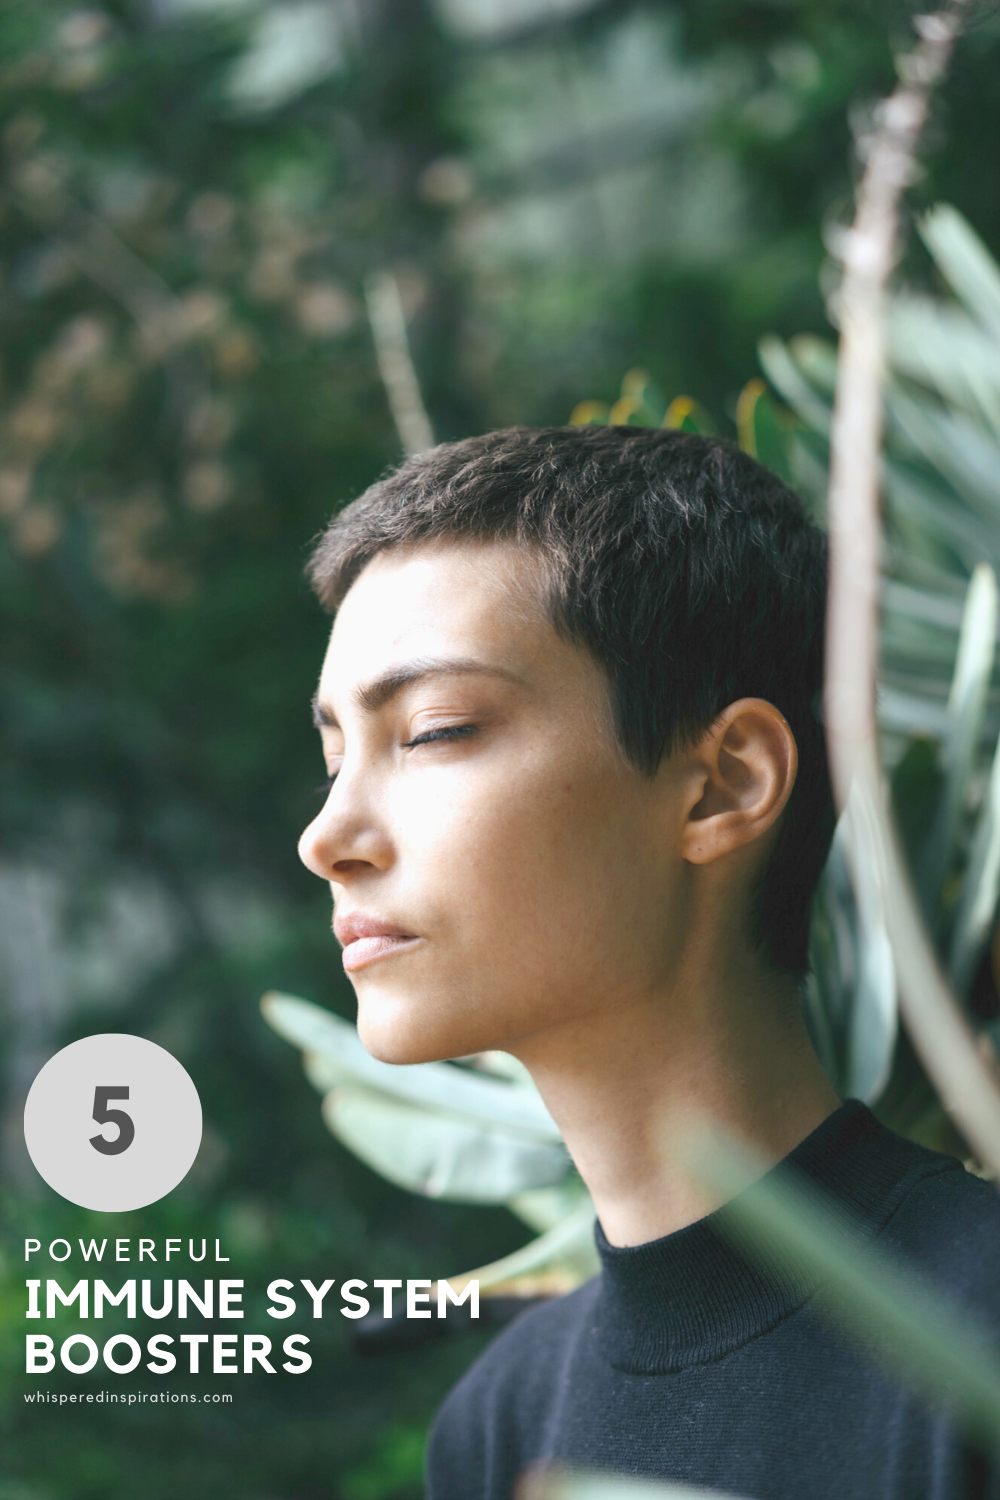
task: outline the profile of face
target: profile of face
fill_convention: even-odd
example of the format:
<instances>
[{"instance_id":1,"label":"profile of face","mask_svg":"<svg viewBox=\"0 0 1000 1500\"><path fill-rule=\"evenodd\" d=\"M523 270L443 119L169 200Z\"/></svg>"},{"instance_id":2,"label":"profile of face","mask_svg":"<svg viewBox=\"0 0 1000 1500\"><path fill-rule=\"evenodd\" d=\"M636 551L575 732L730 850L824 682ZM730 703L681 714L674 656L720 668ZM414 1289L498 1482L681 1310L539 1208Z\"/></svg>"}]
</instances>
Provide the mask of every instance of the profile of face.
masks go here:
<instances>
[{"instance_id":1,"label":"profile of face","mask_svg":"<svg viewBox=\"0 0 1000 1500\"><path fill-rule=\"evenodd\" d=\"M605 672L589 653L560 637L544 609L540 560L512 544L447 542L391 551L374 557L347 592L332 629L315 706L331 786L323 809L302 835L299 855L313 872L330 883L343 962L357 992L359 1033L369 1051L386 1062L413 1063L499 1049L517 1052L532 1038L603 1008L641 1003L668 990L705 894L698 874L711 866L722 883L742 880L786 802L795 773L795 742L777 709L752 698L732 706L697 745L664 759L654 776L636 770L616 741Z\"/></svg>"}]
</instances>

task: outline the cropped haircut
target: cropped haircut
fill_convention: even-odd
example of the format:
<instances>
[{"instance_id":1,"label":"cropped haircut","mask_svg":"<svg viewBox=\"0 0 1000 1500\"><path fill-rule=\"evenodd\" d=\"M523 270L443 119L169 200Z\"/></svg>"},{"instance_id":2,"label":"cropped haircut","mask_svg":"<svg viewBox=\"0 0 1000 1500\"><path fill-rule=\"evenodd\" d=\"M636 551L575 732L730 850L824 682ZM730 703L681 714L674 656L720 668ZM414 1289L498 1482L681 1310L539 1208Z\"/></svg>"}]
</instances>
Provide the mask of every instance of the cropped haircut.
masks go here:
<instances>
[{"instance_id":1,"label":"cropped haircut","mask_svg":"<svg viewBox=\"0 0 1000 1500\"><path fill-rule=\"evenodd\" d=\"M336 515L314 549L307 572L322 605L334 611L369 560L385 551L430 541L511 542L543 557L549 617L562 637L588 650L607 672L614 723L621 750L634 767L652 776L664 756L697 739L730 703L744 697L765 698L785 715L798 746L799 772L772 851L761 873L753 908L752 941L772 968L801 976L808 968L809 905L830 844L835 819L820 715L827 560L825 536L808 518L798 497L773 474L730 443L680 431L595 426L540 429L513 428L441 445L409 459Z\"/></svg>"}]
</instances>

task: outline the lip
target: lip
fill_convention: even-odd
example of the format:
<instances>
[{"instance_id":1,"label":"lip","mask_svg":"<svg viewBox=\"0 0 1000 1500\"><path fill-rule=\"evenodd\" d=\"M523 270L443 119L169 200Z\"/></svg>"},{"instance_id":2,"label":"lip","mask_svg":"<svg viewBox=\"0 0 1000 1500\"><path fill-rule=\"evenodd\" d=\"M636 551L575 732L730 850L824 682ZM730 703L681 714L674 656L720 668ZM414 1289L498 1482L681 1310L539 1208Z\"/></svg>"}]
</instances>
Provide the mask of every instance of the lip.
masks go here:
<instances>
[{"instance_id":1,"label":"lip","mask_svg":"<svg viewBox=\"0 0 1000 1500\"><path fill-rule=\"evenodd\" d=\"M362 912L356 912L343 916L338 916L334 923L334 934L343 947L342 962L346 972L354 972L382 959L399 953L420 941L419 937L395 924Z\"/></svg>"}]
</instances>

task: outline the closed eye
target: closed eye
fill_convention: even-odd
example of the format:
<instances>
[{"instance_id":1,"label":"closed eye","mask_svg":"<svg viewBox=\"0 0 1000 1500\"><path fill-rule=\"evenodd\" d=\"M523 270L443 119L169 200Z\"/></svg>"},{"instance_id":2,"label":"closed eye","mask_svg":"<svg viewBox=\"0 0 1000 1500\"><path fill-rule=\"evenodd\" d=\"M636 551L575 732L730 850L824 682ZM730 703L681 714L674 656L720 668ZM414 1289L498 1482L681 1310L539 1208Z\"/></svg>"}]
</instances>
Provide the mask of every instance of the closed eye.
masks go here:
<instances>
[{"instance_id":1,"label":"closed eye","mask_svg":"<svg viewBox=\"0 0 1000 1500\"><path fill-rule=\"evenodd\" d=\"M414 737L411 741L404 743L403 748L410 748L440 740L451 739L466 737L476 732L476 725L461 725L441 728L424 732Z\"/></svg>"},{"instance_id":2,"label":"closed eye","mask_svg":"<svg viewBox=\"0 0 1000 1500\"><path fill-rule=\"evenodd\" d=\"M403 748L412 748L442 740L449 740L467 737L476 732L478 726L470 725L450 726L423 732L404 744ZM337 778L337 772L332 772L314 789L315 794L324 798L328 796Z\"/></svg>"}]
</instances>

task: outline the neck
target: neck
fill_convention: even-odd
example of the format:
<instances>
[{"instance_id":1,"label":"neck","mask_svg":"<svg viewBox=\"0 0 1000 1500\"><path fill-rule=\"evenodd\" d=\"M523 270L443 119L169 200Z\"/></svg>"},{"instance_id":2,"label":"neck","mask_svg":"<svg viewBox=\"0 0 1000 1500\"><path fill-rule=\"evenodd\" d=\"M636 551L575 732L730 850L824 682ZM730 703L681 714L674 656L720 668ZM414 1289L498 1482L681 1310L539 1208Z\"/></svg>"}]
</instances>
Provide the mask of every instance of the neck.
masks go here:
<instances>
[{"instance_id":1,"label":"neck","mask_svg":"<svg viewBox=\"0 0 1000 1500\"><path fill-rule=\"evenodd\" d=\"M529 1069L594 1200L606 1238L616 1246L637 1245L670 1234L717 1208L722 1201L691 1180L670 1149L691 1118L706 1117L753 1148L769 1165L778 1162L838 1107L840 1100L825 1077L802 1021L794 982L747 959L728 973L711 973L711 964L690 964L666 992L619 998L581 1017L523 1039L513 1049Z\"/></svg>"}]
</instances>

